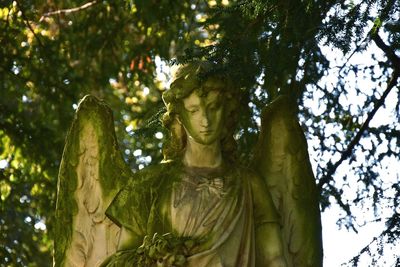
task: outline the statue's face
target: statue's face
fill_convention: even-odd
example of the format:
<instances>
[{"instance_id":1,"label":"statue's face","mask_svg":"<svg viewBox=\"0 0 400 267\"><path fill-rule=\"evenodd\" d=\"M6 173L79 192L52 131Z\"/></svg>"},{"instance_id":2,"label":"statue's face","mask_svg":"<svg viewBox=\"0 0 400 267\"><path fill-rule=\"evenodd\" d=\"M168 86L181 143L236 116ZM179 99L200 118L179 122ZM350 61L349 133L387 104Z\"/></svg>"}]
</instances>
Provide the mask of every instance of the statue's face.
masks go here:
<instances>
[{"instance_id":1,"label":"statue's face","mask_svg":"<svg viewBox=\"0 0 400 267\"><path fill-rule=\"evenodd\" d=\"M188 138L192 138L196 142L201 144L208 145L220 139L223 125L223 106L220 92L212 90L205 94L200 96L197 90L196 90L183 100L183 107L180 113L180 119L186 131Z\"/></svg>"}]
</instances>

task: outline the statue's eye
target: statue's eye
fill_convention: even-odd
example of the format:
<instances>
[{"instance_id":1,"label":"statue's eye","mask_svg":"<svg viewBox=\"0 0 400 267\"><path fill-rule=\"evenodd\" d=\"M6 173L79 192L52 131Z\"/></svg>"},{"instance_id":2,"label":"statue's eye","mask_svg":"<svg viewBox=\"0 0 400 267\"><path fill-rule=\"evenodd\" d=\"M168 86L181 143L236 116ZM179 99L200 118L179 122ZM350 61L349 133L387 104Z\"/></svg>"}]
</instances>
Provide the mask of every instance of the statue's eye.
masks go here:
<instances>
[{"instance_id":1,"label":"statue's eye","mask_svg":"<svg viewBox=\"0 0 400 267\"><path fill-rule=\"evenodd\" d=\"M215 102L209 106L209 110L214 111L219 109L220 108L220 104L217 102Z\"/></svg>"}]
</instances>

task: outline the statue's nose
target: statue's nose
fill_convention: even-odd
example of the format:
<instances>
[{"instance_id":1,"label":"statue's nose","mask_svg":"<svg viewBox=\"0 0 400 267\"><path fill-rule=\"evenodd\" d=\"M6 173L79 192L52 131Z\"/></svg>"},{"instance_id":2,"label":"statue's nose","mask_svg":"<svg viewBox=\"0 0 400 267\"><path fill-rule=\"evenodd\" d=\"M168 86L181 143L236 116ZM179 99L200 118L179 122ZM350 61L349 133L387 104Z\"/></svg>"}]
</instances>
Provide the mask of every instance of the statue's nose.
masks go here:
<instances>
[{"instance_id":1,"label":"statue's nose","mask_svg":"<svg viewBox=\"0 0 400 267\"><path fill-rule=\"evenodd\" d=\"M204 111L202 114L201 122L201 126L204 127L208 127L209 125L209 115L207 111Z\"/></svg>"}]
</instances>

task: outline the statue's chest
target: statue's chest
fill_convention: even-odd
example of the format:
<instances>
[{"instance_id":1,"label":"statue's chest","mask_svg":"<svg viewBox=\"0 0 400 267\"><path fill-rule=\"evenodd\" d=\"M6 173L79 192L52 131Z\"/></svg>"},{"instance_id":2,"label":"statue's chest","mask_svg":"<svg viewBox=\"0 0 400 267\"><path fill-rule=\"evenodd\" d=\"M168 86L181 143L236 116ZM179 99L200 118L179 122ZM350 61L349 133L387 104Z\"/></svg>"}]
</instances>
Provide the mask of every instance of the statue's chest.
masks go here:
<instances>
[{"instance_id":1,"label":"statue's chest","mask_svg":"<svg viewBox=\"0 0 400 267\"><path fill-rule=\"evenodd\" d=\"M231 214L230 210L235 209L240 197L240 179L231 175L211 175L199 173L188 172L184 172L180 180L173 183L170 202L170 216L172 229L181 236L202 237L206 237L215 232L224 225L229 218L226 217Z\"/></svg>"}]
</instances>

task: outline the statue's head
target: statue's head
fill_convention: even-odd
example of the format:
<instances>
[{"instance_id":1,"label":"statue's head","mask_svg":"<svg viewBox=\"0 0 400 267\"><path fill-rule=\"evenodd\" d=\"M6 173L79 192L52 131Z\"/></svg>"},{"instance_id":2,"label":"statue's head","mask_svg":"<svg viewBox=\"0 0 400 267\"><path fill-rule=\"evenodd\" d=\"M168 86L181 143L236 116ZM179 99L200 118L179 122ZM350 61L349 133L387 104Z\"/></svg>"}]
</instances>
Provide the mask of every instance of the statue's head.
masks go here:
<instances>
[{"instance_id":1,"label":"statue's head","mask_svg":"<svg viewBox=\"0 0 400 267\"><path fill-rule=\"evenodd\" d=\"M174 76L169 90L163 94L163 99L168 111L164 114L163 121L164 125L170 132L168 139L164 144L163 151L165 160L173 159L181 156L186 145L187 138L192 138L195 142L206 145L216 142L220 142L222 151L225 157L232 157L235 149L235 142L233 138L233 133L236 123L236 112L238 105L238 94L230 79L223 75L213 73L213 63L202 61L197 61L179 67Z\"/></svg>"}]
</instances>

